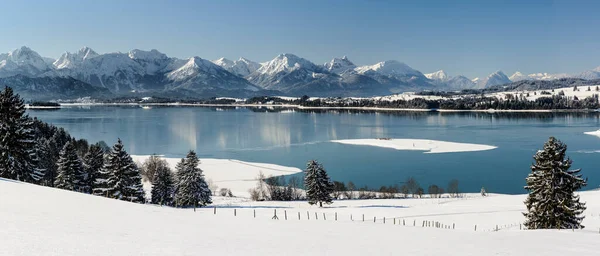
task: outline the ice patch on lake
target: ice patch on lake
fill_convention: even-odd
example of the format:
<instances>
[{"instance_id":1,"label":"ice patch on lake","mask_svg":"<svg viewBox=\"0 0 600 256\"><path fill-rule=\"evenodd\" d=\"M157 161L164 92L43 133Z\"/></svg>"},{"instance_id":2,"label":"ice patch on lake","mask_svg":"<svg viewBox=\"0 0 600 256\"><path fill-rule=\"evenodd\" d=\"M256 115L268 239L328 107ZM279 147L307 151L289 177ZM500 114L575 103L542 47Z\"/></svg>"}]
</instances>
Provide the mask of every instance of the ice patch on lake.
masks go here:
<instances>
[{"instance_id":1,"label":"ice patch on lake","mask_svg":"<svg viewBox=\"0 0 600 256\"><path fill-rule=\"evenodd\" d=\"M598 131L584 132L584 134L596 136L600 137L600 130L596 130Z\"/></svg>"},{"instance_id":2,"label":"ice patch on lake","mask_svg":"<svg viewBox=\"0 0 600 256\"><path fill-rule=\"evenodd\" d=\"M428 151L426 153L444 153L465 152L482 151L496 149L496 146L479 144L462 143L442 141L418 139L349 139L345 140L332 140L332 142L344 144L372 146L388 148L392 148L398 150L407 150Z\"/></svg>"},{"instance_id":3,"label":"ice patch on lake","mask_svg":"<svg viewBox=\"0 0 600 256\"><path fill-rule=\"evenodd\" d=\"M299 168L263 163L246 162L233 159L217 159L201 158L198 167L202 169L206 179L211 179L218 188L227 188L231 190L235 196L249 197L248 191L256 186L257 181L256 178L262 172L266 177L273 176L288 175L303 172ZM161 157L166 160L170 168L174 171L176 165L182 158L169 158ZM147 160L150 156L146 155L131 155L134 161L142 163Z\"/></svg>"}]
</instances>

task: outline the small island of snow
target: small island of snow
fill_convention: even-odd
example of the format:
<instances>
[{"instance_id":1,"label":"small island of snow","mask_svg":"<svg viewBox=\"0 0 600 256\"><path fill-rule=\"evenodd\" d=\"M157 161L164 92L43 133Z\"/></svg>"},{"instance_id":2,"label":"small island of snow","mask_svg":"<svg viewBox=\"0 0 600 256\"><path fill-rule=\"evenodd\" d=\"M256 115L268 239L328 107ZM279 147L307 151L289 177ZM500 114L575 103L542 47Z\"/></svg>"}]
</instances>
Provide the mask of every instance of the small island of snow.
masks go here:
<instances>
[{"instance_id":1,"label":"small island of snow","mask_svg":"<svg viewBox=\"0 0 600 256\"><path fill-rule=\"evenodd\" d=\"M598 131L584 132L584 134L596 136L600 137L600 130L596 130Z\"/></svg>"},{"instance_id":2,"label":"small island of snow","mask_svg":"<svg viewBox=\"0 0 600 256\"><path fill-rule=\"evenodd\" d=\"M428 151L426 153L442 153L465 152L491 150L497 148L496 146L478 144L462 143L442 141L419 139L390 139L387 138L383 139L358 139L336 140L332 140L332 142L345 144L356 145L374 146L379 147L392 148L398 150L409 150Z\"/></svg>"}]
</instances>

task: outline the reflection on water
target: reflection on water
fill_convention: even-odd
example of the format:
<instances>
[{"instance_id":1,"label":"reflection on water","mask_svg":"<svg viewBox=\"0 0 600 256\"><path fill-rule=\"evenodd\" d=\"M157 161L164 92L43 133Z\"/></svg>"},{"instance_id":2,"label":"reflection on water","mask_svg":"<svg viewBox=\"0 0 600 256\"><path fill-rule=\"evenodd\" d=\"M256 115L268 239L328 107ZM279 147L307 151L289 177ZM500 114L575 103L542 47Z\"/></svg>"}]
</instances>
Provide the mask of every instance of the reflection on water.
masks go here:
<instances>
[{"instance_id":1,"label":"reflection on water","mask_svg":"<svg viewBox=\"0 0 600 256\"><path fill-rule=\"evenodd\" d=\"M556 136L570 146L568 153L574 161L574 168L583 168L584 175L589 177L589 187L600 185L600 174L597 170L597 154L592 152L600 151L600 138L583 134L583 132L597 130L600 125L599 113L508 113L462 112L458 113L436 112L380 112L360 110L315 110L278 108L192 107L156 107L146 110L136 106L87 106L83 107L66 107L57 111L44 111L28 110L28 114L67 129L72 135L94 141L104 140L110 145L120 137L131 154L163 154L169 156L182 156L190 149L196 150L202 157L233 158L248 161L265 162L304 168L307 160L318 159L324 164L334 179L345 181L351 180L358 185L379 186L401 181L410 176L415 176L425 187L434 183L444 187L450 179L458 178L464 191L477 191L484 185L490 192L523 193L524 178L529 171L533 153L540 147L549 136ZM373 138L379 137L430 139L499 146L497 150L483 152L440 154L435 155L370 147L334 144L327 141L342 139Z\"/></svg>"}]
</instances>

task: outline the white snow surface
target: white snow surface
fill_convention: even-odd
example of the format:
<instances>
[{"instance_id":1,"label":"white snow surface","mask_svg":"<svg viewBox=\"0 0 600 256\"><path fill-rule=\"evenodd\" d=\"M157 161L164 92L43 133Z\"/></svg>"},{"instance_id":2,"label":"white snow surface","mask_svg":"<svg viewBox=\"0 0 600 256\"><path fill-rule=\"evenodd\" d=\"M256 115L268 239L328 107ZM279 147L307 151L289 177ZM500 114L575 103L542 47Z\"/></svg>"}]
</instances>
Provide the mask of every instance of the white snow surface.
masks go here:
<instances>
[{"instance_id":1,"label":"white snow surface","mask_svg":"<svg viewBox=\"0 0 600 256\"><path fill-rule=\"evenodd\" d=\"M249 197L248 191L256 186L259 173L262 172L266 177L273 176L287 175L302 172L299 168L283 166L273 164L246 162L233 159L208 159L202 158L198 167L203 170L206 179L210 179L220 188L226 188L231 189L234 195ZM162 158L166 160L172 170L175 170L175 166L182 158ZM144 155L132 155L133 160L139 163L142 163L151 156Z\"/></svg>"},{"instance_id":2,"label":"white snow surface","mask_svg":"<svg viewBox=\"0 0 600 256\"><path fill-rule=\"evenodd\" d=\"M445 72L444 70L440 70L432 73L424 74L426 78L427 77L429 79L441 81L445 81L450 78L449 77Z\"/></svg>"},{"instance_id":3,"label":"white snow surface","mask_svg":"<svg viewBox=\"0 0 600 256\"><path fill-rule=\"evenodd\" d=\"M486 255L540 255L551 256L574 255L598 255L598 229L600 225L600 191L580 193L587 206L584 230L518 230L523 218L525 195L491 195L487 197L468 195L464 198L361 200L342 200L324 208L311 207L305 202L253 202L240 198L214 198L217 215L212 207L193 210L138 204L8 180L0 178L0 255L39 255L58 256L83 255L94 256L149 255L196 255L200 252L207 255L447 255L479 256ZM442 222L445 226L455 224L455 230L421 227L424 221ZM279 220L272 219L276 209ZM491 232L498 225L499 231ZM311 217L307 221L307 211Z\"/></svg>"},{"instance_id":4,"label":"white snow surface","mask_svg":"<svg viewBox=\"0 0 600 256\"><path fill-rule=\"evenodd\" d=\"M600 137L600 129L596 131L586 132L584 132L584 134L596 136Z\"/></svg>"},{"instance_id":5,"label":"white snow surface","mask_svg":"<svg viewBox=\"0 0 600 256\"><path fill-rule=\"evenodd\" d=\"M356 68L356 65L347 58L347 56L343 56L342 58L335 58L333 59L329 62L323 64L323 67L330 72L338 74L340 74L351 71Z\"/></svg>"},{"instance_id":6,"label":"white snow surface","mask_svg":"<svg viewBox=\"0 0 600 256\"><path fill-rule=\"evenodd\" d=\"M215 64L222 67L228 71L239 76L243 77L247 76L260 68L262 64L252 61L242 57L237 60L233 61L225 58L221 58L217 60L211 61Z\"/></svg>"},{"instance_id":7,"label":"white snow surface","mask_svg":"<svg viewBox=\"0 0 600 256\"><path fill-rule=\"evenodd\" d=\"M428 151L424 153L444 153L463 152L482 151L495 149L495 146L478 144L462 143L421 139L349 139L345 140L331 140L334 142L344 144L370 146L389 148L400 150L407 150Z\"/></svg>"},{"instance_id":8,"label":"white snow surface","mask_svg":"<svg viewBox=\"0 0 600 256\"><path fill-rule=\"evenodd\" d=\"M370 71L374 71L384 75L388 75L392 76L399 75L399 76L422 75L422 73L412 68L406 64L398 61L392 60L384 61L376 64L368 66L361 66L354 69L360 74L366 73Z\"/></svg>"},{"instance_id":9,"label":"white snow surface","mask_svg":"<svg viewBox=\"0 0 600 256\"><path fill-rule=\"evenodd\" d=\"M294 70L302 68L311 71L320 71L319 67L313 63L305 59L289 53L284 54L280 54L269 62L263 63L261 67L255 72L262 74L275 75L279 73L288 73Z\"/></svg>"}]
</instances>

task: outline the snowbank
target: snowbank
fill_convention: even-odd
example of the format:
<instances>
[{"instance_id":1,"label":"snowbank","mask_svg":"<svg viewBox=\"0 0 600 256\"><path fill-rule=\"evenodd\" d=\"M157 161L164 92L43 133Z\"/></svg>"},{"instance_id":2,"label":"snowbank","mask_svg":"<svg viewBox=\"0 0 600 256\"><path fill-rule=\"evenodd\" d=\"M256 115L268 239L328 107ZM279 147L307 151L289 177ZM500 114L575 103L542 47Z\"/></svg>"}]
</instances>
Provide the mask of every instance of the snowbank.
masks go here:
<instances>
[{"instance_id":1,"label":"snowbank","mask_svg":"<svg viewBox=\"0 0 600 256\"><path fill-rule=\"evenodd\" d=\"M209 255L367 255L375 254L380 255L489 255L598 255L598 206L600 191L582 193L582 199L588 202L584 230L555 230L521 231L516 228L491 232L487 228L522 220L523 196L495 196L462 200L445 199L441 200L424 199L365 200L337 201L325 210L309 206L304 202L256 202L218 207L216 216L212 207L193 210L137 204L63 190L0 179L0 255L86 255L90 256L111 255L196 255L200 252ZM421 227L421 220L440 221L449 225L451 220L456 221L456 230ZM477 232L462 222L480 220ZM279 220L272 220L274 208L278 208ZM365 214L367 222L361 222L361 214ZM306 220L306 211L310 211L311 219ZM353 213L354 221L350 220L348 213ZM387 222L383 224L382 217L388 217ZM320 219L312 218L315 211ZM405 226L397 224L406 219ZM334 217L334 212L338 212L338 221ZM288 221L284 217L284 210L288 215ZM396 205L408 207L383 207ZM301 212L301 221L296 215ZM398 217L394 226L393 217ZM373 217L378 217L374 224Z\"/></svg>"},{"instance_id":2,"label":"snowbank","mask_svg":"<svg viewBox=\"0 0 600 256\"><path fill-rule=\"evenodd\" d=\"M442 153L465 152L491 150L497 148L496 146L477 144L461 143L442 141L418 139L349 139L347 140L334 140L331 142L354 145L361 145L391 148L399 150L409 150L428 151L424 153Z\"/></svg>"},{"instance_id":3,"label":"snowbank","mask_svg":"<svg viewBox=\"0 0 600 256\"><path fill-rule=\"evenodd\" d=\"M248 190L255 187L257 182L256 178L261 171L266 177L271 176L287 175L302 172L299 168L283 166L272 164L245 162L232 159L209 159L201 158L199 167L202 169L207 180L212 180L217 187L222 188L227 188L231 190L234 195L238 196L249 197ZM172 170L175 170L175 166L182 158L162 158L166 160ZM131 155L134 161L142 163L151 156L145 155Z\"/></svg>"},{"instance_id":4,"label":"snowbank","mask_svg":"<svg viewBox=\"0 0 600 256\"><path fill-rule=\"evenodd\" d=\"M584 132L584 134L596 136L600 137L600 129L596 131L586 132Z\"/></svg>"}]
</instances>

